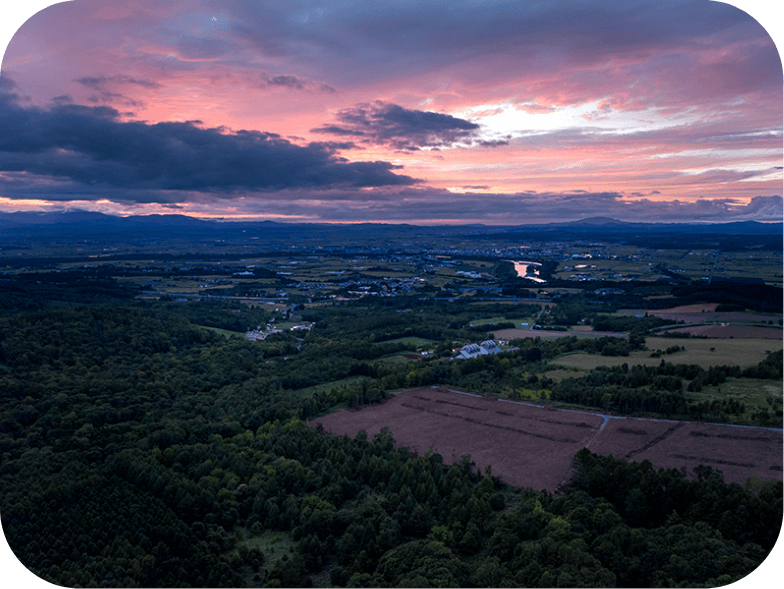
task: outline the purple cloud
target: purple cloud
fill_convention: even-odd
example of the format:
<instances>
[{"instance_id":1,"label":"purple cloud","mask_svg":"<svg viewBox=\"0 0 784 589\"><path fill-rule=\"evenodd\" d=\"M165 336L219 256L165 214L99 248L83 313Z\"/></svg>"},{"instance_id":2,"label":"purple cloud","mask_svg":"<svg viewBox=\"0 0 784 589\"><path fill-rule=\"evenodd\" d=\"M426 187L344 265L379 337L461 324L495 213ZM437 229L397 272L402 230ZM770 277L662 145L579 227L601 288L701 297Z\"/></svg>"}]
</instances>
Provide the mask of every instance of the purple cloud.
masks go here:
<instances>
[{"instance_id":1,"label":"purple cloud","mask_svg":"<svg viewBox=\"0 0 784 589\"><path fill-rule=\"evenodd\" d=\"M453 116L438 113L407 109L397 105L377 101L371 104L361 104L354 107L342 110L337 115L339 125L328 125L311 130L312 132L361 137L363 142L390 146L399 150L414 151L424 147L437 148L470 141L479 129L479 125Z\"/></svg>"}]
</instances>

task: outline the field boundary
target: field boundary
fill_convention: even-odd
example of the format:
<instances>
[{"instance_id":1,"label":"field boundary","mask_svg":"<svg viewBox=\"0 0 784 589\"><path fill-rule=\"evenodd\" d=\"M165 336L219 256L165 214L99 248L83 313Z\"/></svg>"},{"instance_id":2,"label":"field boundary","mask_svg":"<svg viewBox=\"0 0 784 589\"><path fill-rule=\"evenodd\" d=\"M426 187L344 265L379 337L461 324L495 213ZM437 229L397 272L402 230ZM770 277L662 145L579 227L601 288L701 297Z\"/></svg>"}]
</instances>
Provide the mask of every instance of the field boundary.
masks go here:
<instances>
[{"instance_id":1,"label":"field boundary","mask_svg":"<svg viewBox=\"0 0 784 589\"><path fill-rule=\"evenodd\" d=\"M677 430L684 426L684 422L680 422L671 427L662 434L644 444L644 445L627 453L624 459L628 460L633 457L645 451L662 442Z\"/></svg>"}]
</instances>

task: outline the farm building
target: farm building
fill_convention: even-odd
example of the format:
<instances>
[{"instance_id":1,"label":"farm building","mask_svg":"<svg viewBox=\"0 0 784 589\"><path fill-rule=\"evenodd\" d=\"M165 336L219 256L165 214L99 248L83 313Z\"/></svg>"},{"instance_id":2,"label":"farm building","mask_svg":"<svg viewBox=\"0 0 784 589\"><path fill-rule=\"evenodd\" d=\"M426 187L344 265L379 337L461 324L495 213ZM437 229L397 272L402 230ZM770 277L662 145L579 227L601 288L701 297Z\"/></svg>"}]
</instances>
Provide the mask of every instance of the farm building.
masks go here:
<instances>
[{"instance_id":1,"label":"farm building","mask_svg":"<svg viewBox=\"0 0 784 589\"><path fill-rule=\"evenodd\" d=\"M473 343L462 347L460 352L453 358L458 359L462 359L473 358L481 355L494 354L501 352L501 349L494 340L488 340L478 344Z\"/></svg>"}]
</instances>

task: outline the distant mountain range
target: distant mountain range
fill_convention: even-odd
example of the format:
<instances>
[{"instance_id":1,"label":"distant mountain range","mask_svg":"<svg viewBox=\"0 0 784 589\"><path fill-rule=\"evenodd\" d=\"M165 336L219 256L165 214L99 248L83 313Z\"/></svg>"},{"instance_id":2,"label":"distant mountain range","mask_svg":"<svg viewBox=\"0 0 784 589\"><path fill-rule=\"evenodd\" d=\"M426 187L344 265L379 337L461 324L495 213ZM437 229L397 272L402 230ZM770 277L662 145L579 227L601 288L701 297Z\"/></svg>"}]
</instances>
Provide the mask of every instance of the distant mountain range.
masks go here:
<instances>
[{"instance_id":1,"label":"distant mountain range","mask_svg":"<svg viewBox=\"0 0 784 589\"><path fill-rule=\"evenodd\" d=\"M95 212L73 210L60 212L34 213L26 212L0 213L0 249L4 252L50 244L68 245L83 241L108 244L123 242L144 246L155 243L166 249L166 240L175 240L186 249L208 252L236 250L251 251L281 250L292 246L311 247L348 247L361 250L376 248L406 251L437 248L453 248L477 251L528 244L532 247L550 242L569 242L582 243L601 242L655 249L692 249L730 251L761 250L782 252L782 223L764 223L749 221L710 224L706 223L631 223L604 217L596 217L570 222L508 226L470 225L427 225L368 223L351 224L283 223L268 221L237 221L203 220L179 214L119 217Z\"/></svg>"},{"instance_id":2,"label":"distant mountain range","mask_svg":"<svg viewBox=\"0 0 784 589\"><path fill-rule=\"evenodd\" d=\"M0 229L5 230L15 228L32 228L43 225L52 225L81 227L90 232L100 229L124 229L135 230L154 227L212 229L221 230L252 227L257 228L289 230L298 227L333 229L339 226L341 231L366 228L440 233L444 229L458 232L462 231L503 234L514 233L520 230L542 232L557 230L603 232L603 230L629 232L643 231L664 232L697 232L703 234L726 234L730 235L759 234L773 235L782 234L782 223L762 223L754 221L746 221L719 223L649 223L627 222L605 217L595 217L560 223L491 226L479 224L434 226L420 226L408 224L367 223L353 224L281 223L271 221L239 221L205 220L178 214L160 214L123 217L82 210L67 210L55 212L22 212L0 213Z\"/></svg>"},{"instance_id":3,"label":"distant mountain range","mask_svg":"<svg viewBox=\"0 0 784 589\"><path fill-rule=\"evenodd\" d=\"M678 232L688 231L704 234L727 234L732 235L755 234L766 234L771 235L782 234L783 223L763 223L755 221L742 221L719 223L652 223L626 222L615 219L602 217L595 217L569 222L526 226L526 228L535 227L539 229L566 229L585 230L608 229L629 232L635 231Z\"/></svg>"},{"instance_id":4,"label":"distant mountain range","mask_svg":"<svg viewBox=\"0 0 784 589\"><path fill-rule=\"evenodd\" d=\"M206 226L211 222L184 215L173 214L169 215L152 215L121 217L95 212L79 210L68 210L56 212L24 212L0 213L0 228L19 227L42 225L63 224L75 225L84 224L122 227L159 225L198 226Z\"/></svg>"}]
</instances>

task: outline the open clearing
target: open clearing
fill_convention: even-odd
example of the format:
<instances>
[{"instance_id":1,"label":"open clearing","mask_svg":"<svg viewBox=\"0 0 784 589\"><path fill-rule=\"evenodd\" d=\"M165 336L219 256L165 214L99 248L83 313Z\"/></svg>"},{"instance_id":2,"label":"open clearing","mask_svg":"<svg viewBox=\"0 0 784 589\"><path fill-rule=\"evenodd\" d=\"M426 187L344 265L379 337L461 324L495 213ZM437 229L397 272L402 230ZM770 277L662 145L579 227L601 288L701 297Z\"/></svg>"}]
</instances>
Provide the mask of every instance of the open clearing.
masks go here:
<instances>
[{"instance_id":1,"label":"open clearing","mask_svg":"<svg viewBox=\"0 0 784 589\"><path fill-rule=\"evenodd\" d=\"M407 336L389 340L381 340L376 343L391 344L398 343L405 344L409 344L413 345L417 347L425 347L429 346L431 347L437 343L432 340L423 338L416 336Z\"/></svg>"},{"instance_id":2,"label":"open clearing","mask_svg":"<svg viewBox=\"0 0 784 589\"><path fill-rule=\"evenodd\" d=\"M199 328L211 331L223 336L228 339L233 338L243 338L244 340L245 334L242 332L232 331L214 327L204 326L198 325Z\"/></svg>"},{"instance_id":3,"label":"open clearing","mask_svg":"<svg viewBox=\"0 0 784 589\"><path fill-rule=\"evenodd\" d=\"M312 396L317 393L328 393L333 389L339 389L344 388L368 378L363 376L350 376L344 378L294 390L292 393L296 398L307 398Z\"/></svg>"},{"instance_id":4,"label":"open clearing","mask_svg":"<svg viewBox=\"0 0 784 589\"><path fill-rule=\"evenodd\" d=\"M751 415L763 409L770 410L773 406L773 399L781 399L782 389L782 381L745 378L731 378L719 385L704 385L700 392L683 392L686 399L691 402L710 402L716 400L734 399L744 404L745 408L743 415L744 419L751 419Z\"/></svg>"},{"instance_id":5,"label":"open clearing","mask_svg":"<svg viewBox=\"0 0 784 589\"><path fill-rule=\"evenodd\" d=\"M690 475L695 465L704 464L723 471L726 481L744 484L749 477L782 480L782 430L614 417L594 413L552 409L463 393L442 387L427 387L398 392L383 403L358 410L345 409L312 421L310 425L322 424L325 430L334 434L354 436L363 428L370 439L384 427L389 428L398 446L406 446L421 456L430 448L443 456L445 464L458 461L462 455L469 454L480 470L492 464L493 474L513 485L553 491L568 478L572 458L583 446L599 454L608 454L634 461L650 460L655 468L686 468Z\"/></svg>"}]
</instances>

